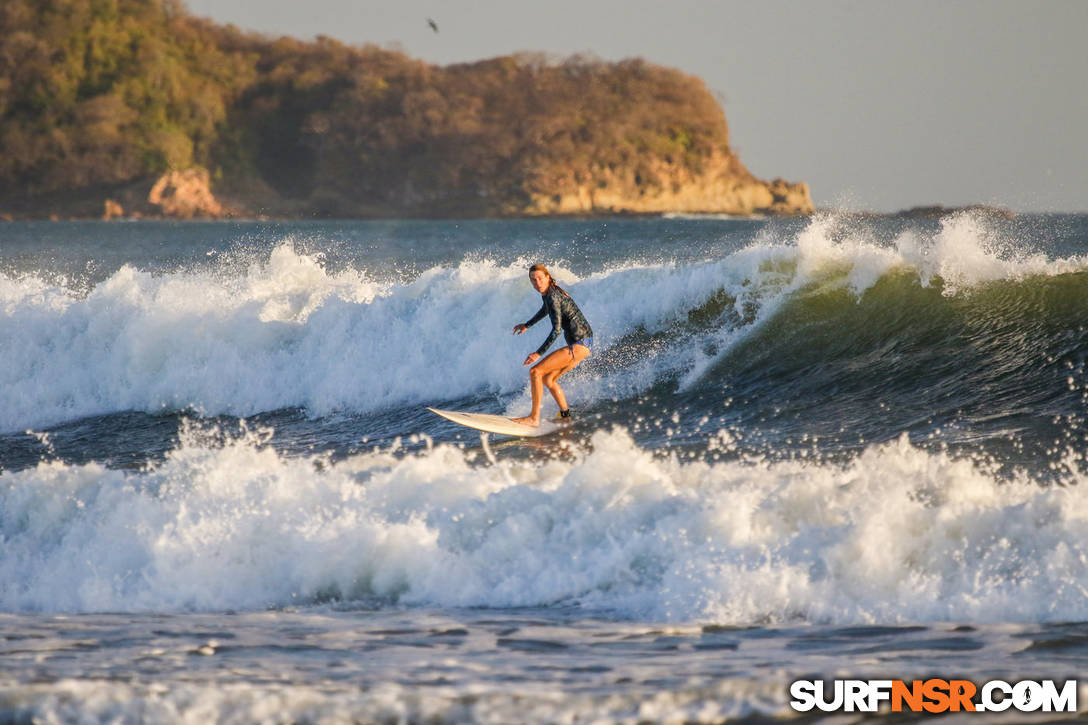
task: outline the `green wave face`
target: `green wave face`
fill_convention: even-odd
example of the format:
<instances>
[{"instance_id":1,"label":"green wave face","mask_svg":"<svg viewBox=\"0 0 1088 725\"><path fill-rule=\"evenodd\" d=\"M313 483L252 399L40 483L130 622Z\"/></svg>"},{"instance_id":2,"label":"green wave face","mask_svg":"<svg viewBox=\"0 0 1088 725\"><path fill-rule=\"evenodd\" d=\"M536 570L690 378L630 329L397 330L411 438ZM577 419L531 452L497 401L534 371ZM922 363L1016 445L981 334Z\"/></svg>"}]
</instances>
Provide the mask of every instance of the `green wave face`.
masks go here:
<instances>
[{"instance_id":1,"label":"green wave face","mask_svg":"<svg viewBox=\"0 0 1088 725\"><path fill-rule=\"evenodd\" d=\"M688 397L710 415L725 396L734 398L745 420L759 419L776 433L804 432L814 436L834 436L844 429L853 431L858 440L890 438L904 431L919 435L939 435L946 443L986 438L1003 447L1022 445L1024 438L1039 447L1052 436L1067 437L1083 417L1088 396L1084 375L1088 346L1088 271L989 282L951 296L939 276L924 286L915 270L897 267L858 296L844 285L842 275L829 273L789 296L777 313L722 356L689 388ZM718 312L713 301L688 315L706 325L711 315L724 326L744 324L734 310Z\"/></svg>"}]
</instances>

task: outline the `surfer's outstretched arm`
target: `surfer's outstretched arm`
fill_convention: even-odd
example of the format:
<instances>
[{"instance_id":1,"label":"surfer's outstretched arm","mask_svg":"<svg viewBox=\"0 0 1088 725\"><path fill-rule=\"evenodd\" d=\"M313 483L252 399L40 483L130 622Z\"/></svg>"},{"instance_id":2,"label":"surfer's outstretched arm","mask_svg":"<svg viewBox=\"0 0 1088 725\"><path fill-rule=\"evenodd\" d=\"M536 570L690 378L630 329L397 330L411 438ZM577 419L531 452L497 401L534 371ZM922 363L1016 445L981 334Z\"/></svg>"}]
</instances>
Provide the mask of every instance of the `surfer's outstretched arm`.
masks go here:
<instances>
[{"instance_id":1,"label":"surfer's outstretched arm","mask_svg":"<svg viewBox=\"0 0 1088 725\"><path fill-rule=\"evenodd\" d=\"M525 332L530 327L540 320L549 313L549 308L547 303L545 302L537 313L525 323L519 323L513 327L513 333L519 335Z\"/></svg>"},{"instance_id":2,"label":"surfer's outstretched arm","mask_svg":"<svg viewBox=\"0 0 1088 725\"><path fill-rule=\"evenodd\" d=\"M527 322L514 326L514 333L520 334L539 321L546 315L548 314L548 305L544 302L539 311L531 318Z\"/></svg>"}]
</instances>

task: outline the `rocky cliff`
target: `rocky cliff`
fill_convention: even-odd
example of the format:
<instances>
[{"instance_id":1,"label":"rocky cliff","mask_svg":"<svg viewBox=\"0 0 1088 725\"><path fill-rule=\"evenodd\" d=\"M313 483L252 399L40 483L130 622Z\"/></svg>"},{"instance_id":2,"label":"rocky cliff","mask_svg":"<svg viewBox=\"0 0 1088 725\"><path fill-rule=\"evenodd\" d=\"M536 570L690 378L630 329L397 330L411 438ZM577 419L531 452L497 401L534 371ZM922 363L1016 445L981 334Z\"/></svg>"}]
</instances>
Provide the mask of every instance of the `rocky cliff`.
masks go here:
<instances>
[{"instance_id":1,"label":"rocky cliff","mask_svg":"<svg viewBox=\"0 0 1088 725\"><path fill-rule=\"evenodd\" d=\"M0 213L15 216L163 216L179 218L232 216L324 217L457 216L687 212L799 214L813 211L808 188L804 183L763 182L751 174L732 151L722 107L698 78L637 59L612 64L585 57L558 59L526 54L440 68L376 47L350 47L324 37L310 44L286 38L271 39L190 16L176 0L7 0L0 13L0 183Z\"/></svg>"},{"instance_id":2,"label":"rocky cliff","mask_svg":"<svg viewBox=\"0 0 1088 725\"><path fill-rule=\"evenodd\" d=\"M693 172L659 160L656 164L657 177L665 181L659 185L645 185L634 183L629 174L619 174L609 169L601 169L588 183L579 185L572 191L560 194L539 193L532 195L524 210L526 214L661 213L677 212L690 213L766 214L796 215L812 213L813 206L808 185L803 182L791 183L779 178L769 182L757 179L740 166L735 158L721 153L713 153L702 171Z\"/></svg>"}]
</instances>

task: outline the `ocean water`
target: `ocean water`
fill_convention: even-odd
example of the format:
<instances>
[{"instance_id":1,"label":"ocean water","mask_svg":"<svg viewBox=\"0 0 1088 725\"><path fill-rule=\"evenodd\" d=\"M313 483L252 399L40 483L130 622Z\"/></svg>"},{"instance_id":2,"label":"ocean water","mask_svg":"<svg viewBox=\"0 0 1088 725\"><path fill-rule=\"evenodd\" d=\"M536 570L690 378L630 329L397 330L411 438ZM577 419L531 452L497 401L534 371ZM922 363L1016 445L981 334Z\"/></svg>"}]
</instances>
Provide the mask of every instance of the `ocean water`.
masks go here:
<instances>
[{"instance_id":1,"label":"ocean water","mask_svg":"<svg viewBox=\"0 0 1088 725\"><path fill-rule=\"evenodd\" d=\"M787 685L796 678L1074 679L1088 664L1088 444L1088 215L1027 215L1008 220L960 214L937 221L831 215L795 220L714 218L248 223L16 223L0 226L0 722L480 722L712 722L793 719ZM427 406L519 415L529 411L524 358L547 335L545 324L511 335L540 305L525 272L542 261L577 301L595 329L594 356L562 380L576 423L558 435L530 441L481 436L428 413Z\"/></svg>"}]
</instances>

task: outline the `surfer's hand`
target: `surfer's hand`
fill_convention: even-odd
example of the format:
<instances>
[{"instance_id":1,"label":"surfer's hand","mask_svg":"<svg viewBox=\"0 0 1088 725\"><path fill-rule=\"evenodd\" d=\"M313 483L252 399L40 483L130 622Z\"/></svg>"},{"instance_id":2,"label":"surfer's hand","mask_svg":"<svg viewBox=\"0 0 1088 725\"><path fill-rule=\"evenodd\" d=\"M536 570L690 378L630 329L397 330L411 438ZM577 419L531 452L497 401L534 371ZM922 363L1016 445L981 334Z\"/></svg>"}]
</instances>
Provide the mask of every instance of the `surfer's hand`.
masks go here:
<instances>
[{"instance_id":1,"label":"surfer's hand","mask_svg":"<svg viewBox=\"0 0 1088 725\"><path fill-rule=\"evenodd\" d=\"M539 354L534 352L527 356L526 360L524 361L523 366L527 366L532 364L540 358Z\"/></svg>"},{"instance_id":2,"label":"surfer's hand","mask_svg":"<svg viewBox=\"0 0 1088 725\"><path fill-rule=\"evenodd\" d=\"M527 327L523 324L516 324L513 329L514 334L518 334L519 335L526 331Z\"/></svg>"}]
</instances>

